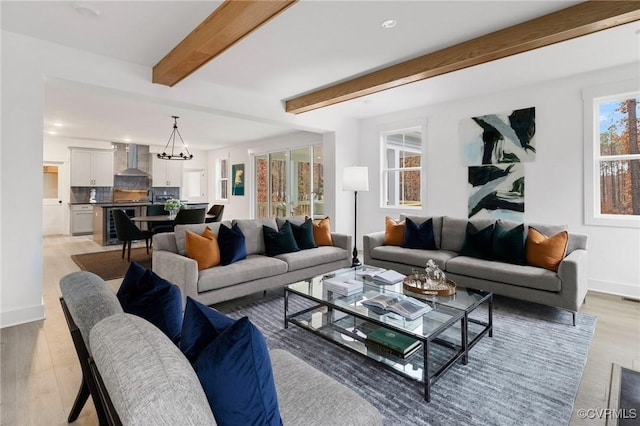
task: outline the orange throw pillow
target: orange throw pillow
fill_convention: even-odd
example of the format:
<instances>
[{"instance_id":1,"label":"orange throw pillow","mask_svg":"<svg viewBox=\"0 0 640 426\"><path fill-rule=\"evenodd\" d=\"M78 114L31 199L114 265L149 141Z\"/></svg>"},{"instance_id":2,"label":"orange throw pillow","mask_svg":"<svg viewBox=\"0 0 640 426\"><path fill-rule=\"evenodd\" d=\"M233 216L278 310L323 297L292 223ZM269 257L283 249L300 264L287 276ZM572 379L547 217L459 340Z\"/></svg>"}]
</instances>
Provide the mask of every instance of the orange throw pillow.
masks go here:
<instances>
[{"instance_id":1,"label":"orange throw pillow","mask_svg":"<svg viewBox=\"0 0 640 426\"><path fill-rule=\"evenodd\" d=\"M198 265L198 270L206 269L220 264L220 251L216 236L208 226L201 236L189 231L186 232L186 249L188 257L189 257L197 261Z\"/></svg>"},{"instance_id":2,"label":"orange throw pillow","mask_svg":"<svg viewBox=\"0 0 640 426\"><path fill-rule=\"evenodd\" d=\"M385 226L384 245L390 245L401 246L403 242L405 227L405 221L397 222L392 218L387 216L385 219Z\"/></svg>"},{"instance_id":3,"label":"orange throw pillow","mask_svg":"<svg viewBox=\"0 0 640 426\"><path fill-rule=\"evenodd\" d=\"M331 233L330 218L326 216L324 219L318 220L313 220L313 236L317 246L333 246L333 242L332 240ZM306 215L305 220L310 219Z\"/></svg>"},{"instance_id":4,"label":"orange throw pillow","mask_svg":"<svg viewBox=\"0 0 640 426\"><path fill-rule=\"evenodd\" d=\"M563 231L550 237L546 236L535 229L530 227L528 231L525 248L526 254L526 263L530 265L547 269L553 271L557 271L560 263L564 257L568 241L568 231Z\"/></svg>"}]
</instances>

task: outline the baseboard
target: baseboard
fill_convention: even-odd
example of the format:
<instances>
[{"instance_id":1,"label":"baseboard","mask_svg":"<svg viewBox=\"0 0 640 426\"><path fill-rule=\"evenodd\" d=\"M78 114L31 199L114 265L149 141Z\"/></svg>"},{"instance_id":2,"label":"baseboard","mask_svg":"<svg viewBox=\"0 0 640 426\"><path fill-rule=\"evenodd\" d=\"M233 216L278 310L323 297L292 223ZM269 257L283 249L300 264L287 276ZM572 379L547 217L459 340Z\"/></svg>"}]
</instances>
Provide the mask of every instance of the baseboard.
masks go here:
<instances>
[{"instance_id":1,"label":"baseboard","mask_svg":"<svg viewBox=\"0 0 640 426\"><path fill-rule=\"evenodd\" d=\"M3 328L18 325L26 323L45 319L44 303L39 305L0 313L0 328Z\"/></svg>"},{"instance_id":2,"label":"baseboard","mask_svg":"<svg viewBox=\"0 0 640 426\"><path fill-rule=\"evenodd\" d=\"M599 280L589 280L589 290L609 294L616 295L632 299L640 300L640 286L622 283L611 282Z\"/></svg>"}]
</instances>

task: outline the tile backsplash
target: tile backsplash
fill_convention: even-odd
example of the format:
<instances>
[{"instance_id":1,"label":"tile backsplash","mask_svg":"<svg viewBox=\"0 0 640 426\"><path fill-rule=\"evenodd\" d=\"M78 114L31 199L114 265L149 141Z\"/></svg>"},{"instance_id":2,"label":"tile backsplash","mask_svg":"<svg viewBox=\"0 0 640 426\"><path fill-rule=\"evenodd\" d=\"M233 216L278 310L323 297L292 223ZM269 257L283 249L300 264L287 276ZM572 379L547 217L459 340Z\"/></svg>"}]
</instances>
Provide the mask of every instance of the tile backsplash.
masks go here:
<instances>
[{"instance_id":1,"label":"tile backsplash","mask_svg":"<svg viewBox=\"0 0 640 426\"><path fill-rule=\"evenodd\" d=\"M75 203L88 203L90 198L90 192L93 187L71 187L70 202ZM107 203L112 202L113 198L113 187L95 187L96 191L96 202L101 203Z\"/></svg>"}]
</instances>

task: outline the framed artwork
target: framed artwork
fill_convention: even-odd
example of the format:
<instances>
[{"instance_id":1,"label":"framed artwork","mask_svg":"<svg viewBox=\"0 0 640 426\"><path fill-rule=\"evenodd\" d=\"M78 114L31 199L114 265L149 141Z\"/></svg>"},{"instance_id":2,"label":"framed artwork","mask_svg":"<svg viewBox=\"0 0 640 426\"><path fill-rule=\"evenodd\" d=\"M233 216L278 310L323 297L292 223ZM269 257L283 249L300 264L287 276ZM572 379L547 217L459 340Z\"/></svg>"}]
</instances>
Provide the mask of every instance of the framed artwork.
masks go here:
<instances>
[{"instance_id":1,"label":"framed artwork","mask_svg":"<svg viewBox=\"0 0 640 426\"><path fill-rule=\"evenodd\" d=\"M535 130L535 106L503 113L491 114L461 120L459 131L466 165L475 166L493 164L516 163L534 161L536 152Z\"/></svg>"},{"instance_id":2,"label":"framed artwork","mask_svg":"<svg viewBox=\"0 0 640 426\"><path fill-rule=\"evenodd\" d=\"M244 175L245 168L245 164L233 164L232 167L232 196L244 196L245 178L245 173Z\"/></svg>"},{"instance_id":3,"label":"framed artwork","mask_svg":"<svg viewBox=\"0 0 640 426\"><path fill-rule=\"evenodd\" d=\"M468 167L468 217L503 219L524 222L524 164L506 164Z\"/></svg>"}]
</instances>

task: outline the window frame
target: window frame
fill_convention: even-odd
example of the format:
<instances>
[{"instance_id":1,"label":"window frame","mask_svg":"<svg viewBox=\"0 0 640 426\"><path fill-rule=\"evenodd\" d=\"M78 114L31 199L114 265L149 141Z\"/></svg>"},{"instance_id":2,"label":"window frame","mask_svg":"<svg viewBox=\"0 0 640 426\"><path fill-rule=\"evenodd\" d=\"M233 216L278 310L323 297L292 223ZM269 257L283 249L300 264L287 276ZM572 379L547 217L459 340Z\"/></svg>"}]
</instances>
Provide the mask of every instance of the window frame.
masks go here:
<instances>
[{"instance_id":1,"label":"window frame","mask_svg":"<svg viewBox=\"0 0 640 426\"><path fill-rule=\"evenodd\" d=\"M216 159L216 172L215 197L215 202L219 204L229 204L230 184L229 176L230 174L230 160L227 156L226 158L220 158ZM224 198L222 193L223 184L226 189L227 196L228 197ZM222 169L226 169L226 177L223 177ZM226 162L226 167L223 167L223 162Z\"/></svg>"},{"instance_id":2,"label":"window frame","mask_svg":"<svg viewBox=\"0 0 640 426\"><path fill-rule=\"evenodd\" d=\"M633 228L640 228L640 215L632 215L604 214L600 212L600 162L608 159L613 161L619 159L640 159L640 155L628 154L612 156L602 156L600 152L599 103L620 100L640 96L640 91L637 80L627 80L583 89L584 135L584 221L587 225Z\"/></svg>"},{"instance_id":3,"label":"window frame","mask_svg":"<svg viewBox=\"0 0 640 426\"><path fill-rule=\"evenodd\" d=\"M426 125L420 122L412 121L388 127L379 131L380 143L380 191L379 208L387 210L400 210L413 211L422 210L425 206L426 197L425 190L426 185L424 181L424 176L426 176L425 163L426 141ZM420 155L420 167L387 167L387 151L388 147L387 142L387 136L400 133L404 134L419 131L421 135L421 143L420 150L414 151ZM386 204L388 196L388 186L387 184L389 173L394 172L402 172L405 171L418 171L420 174L420 189L419 193L420 197L420 205L412 206L397 203L391 204Z\"/></svg>"}]
</instances>

